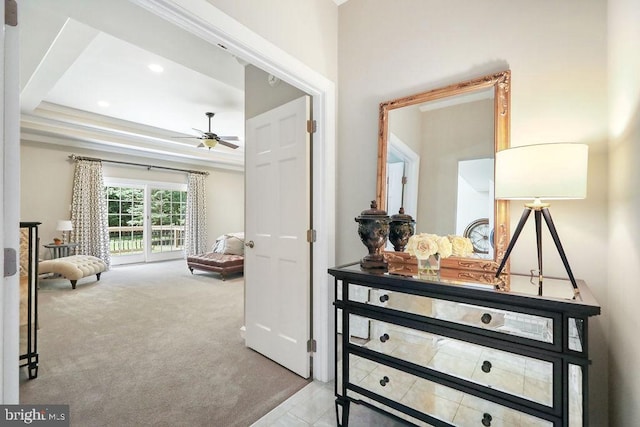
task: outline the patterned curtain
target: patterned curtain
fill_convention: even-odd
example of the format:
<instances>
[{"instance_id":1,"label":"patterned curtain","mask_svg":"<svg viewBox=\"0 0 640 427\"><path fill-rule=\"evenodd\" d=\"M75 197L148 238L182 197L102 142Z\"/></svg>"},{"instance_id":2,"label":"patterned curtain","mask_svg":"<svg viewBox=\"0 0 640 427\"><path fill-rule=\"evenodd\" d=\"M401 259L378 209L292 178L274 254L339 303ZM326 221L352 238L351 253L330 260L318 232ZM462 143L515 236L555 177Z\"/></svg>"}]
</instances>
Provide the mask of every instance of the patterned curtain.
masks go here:
<instances>
[{"instance_id":1,"label":"patterned curtain","mask_svg":"<svg viewBox=\"0 0 640 427\"><path fill-rule=\"evenodd\" d=\"M77 160L74 176L72 200L72 213L71 218L73 225L72 240L78 243L77 251L81 254L94 256L100 258L109 266L111 258L109 246L109 239L107 210L102 169L102 163L98 161Z\"/></svg>"},{"instance_id":2,"label":"patterned curtain","mask_svg":"<svg viewBox=\"0 0 640 427\"><path fill-rule=\"evenodd\" d=\"M206 190L205 183L206 175L199 173L190 173L188 179L187 199L186 210L185 245L185 251L187 256L207 252L207 231L206 208Z\"/></svg>"}]
</instances>

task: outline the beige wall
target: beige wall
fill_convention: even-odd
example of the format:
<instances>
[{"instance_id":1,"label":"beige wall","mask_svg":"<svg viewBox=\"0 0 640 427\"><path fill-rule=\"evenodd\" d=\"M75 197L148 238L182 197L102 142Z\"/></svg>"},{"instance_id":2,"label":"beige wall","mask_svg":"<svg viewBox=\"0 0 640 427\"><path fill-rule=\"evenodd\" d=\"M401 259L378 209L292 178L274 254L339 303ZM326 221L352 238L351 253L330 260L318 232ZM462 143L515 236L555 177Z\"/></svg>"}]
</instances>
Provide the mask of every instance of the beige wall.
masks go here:
<instances>
[{"instance_id":1,"label":"beige wall","mask_svg":"<svg viewBox=\"0 0 640 427\"><path fill-rule=\"evenodd\" d=\"M358 260L366 251L358 238L353 220L375 198L378 115L378 106L380 102L509 68L512 72L512 145L521 145L539 142L581 142L590 144L589 194L586 200L554 203L551 210L575 276L586 280L606 313L610 310L607 301L607 267L606 263L608 222L607 203L608 162L607 155L606 0L580 0L521 2L502 0L483 2L466 0L436 1L414 0L389 1L379 0L350 0L339 8L339 101L337 173L337 262ZM607 426L607 375L606 316L601 316L591 323L592 360L590 380L592 425ZM536 267L534 228L532 222L523 233L512 255L512 270L523 272ZM566 276L556 250L547 234L544 249L545 273ZM522 211L521 203L512 205L512 231Z\"/></svg>"},{"instance_id":2,"label":"beige wall","mask_svg":"<svg viewBox=\"0 0 640 427\"><path fill-rule=\"evenodd\" d=\"M281 105L305 95L302 91L282 81L278 82L272 86L268 81L269 74L262 70L252 65L245 66L245 120L247 120Z\"/></svg>"},{"instance_id":3,"label":"beige wall","mask_svg":"<svg viewBox=\"0 0 640 427\"><path fill-rule=\"evenodd\" d=\"M610 0L608 12L609 26L609 81L610 149L609 166L610 176L609 189L610 193L609 202L609 256L605 260L609 263L608 292L610 318L609 341L609 358L610 426L637 426L640 419L640 377L637 373L640 359L640 342L637 338L640 327L640 311L637 306L640 299L640 287L637 282L640 274L640 79L640 3L636 0Z\"/></svg>"},{"instance_id":4,"label":"beige wall","mask_svg":"<svg viewBox=\"0 0 640 427\"><path fill-rule=\"evenodd\" d=\"M423 113L422 132L422 149L420 153L420 172L418 191L418 210L416 218L416 231L445 235L456 233L458 181L458 161L465 160L492 158L494 151L494 104L492 98L433 110Z\"/></svg>"},{"instance_id":5,"label":"beige wall","mask_svg":"<svg viewBox=\"0 0 640 427\"><path fill-rule=\"evenodd\" d=\"M207 192L208 246L211 247L216 237L227 232L242 231L244 227L244 173L217 170L165 162L158 160L131 157L96 151L23 142L21 146L21 221L42 221L39 231L42 245L61 235L55 230L57 219L70 219L70 211L74 165L67 157L72 154L154 165L208 171ZM186 183L187 174L104 163L103 169L105 176L153 181ZM42 256L48 254L40 248Z\"/></svg>"},{"instance_id":6,"label":"beige wall","mask_svg":"<svg viewBox=\"0 0 640 427\"><path fill-rule=\"evenodd\" d=\"M420 154L422 150L422 114L418 107L405 107L403 108L393 109L388 111L388 128L389 134L393 134L401 141L409 147L415 153Z\"/></svg>"},{"instance_id":7,"label":"beige wall","mask_svg":"<svg viewBox=\"0 0 640 427\"><path fill-rule=\"evenodd\" d=\"M244 0L206 0L220 10L238 21L256 33L298 59L308 67L321 74L332 81L337 81L338 65L336 56L338 33L337 27L338 19L338 6L331 0L290 0L266 1Z\"/></svg>"}]
</instances>

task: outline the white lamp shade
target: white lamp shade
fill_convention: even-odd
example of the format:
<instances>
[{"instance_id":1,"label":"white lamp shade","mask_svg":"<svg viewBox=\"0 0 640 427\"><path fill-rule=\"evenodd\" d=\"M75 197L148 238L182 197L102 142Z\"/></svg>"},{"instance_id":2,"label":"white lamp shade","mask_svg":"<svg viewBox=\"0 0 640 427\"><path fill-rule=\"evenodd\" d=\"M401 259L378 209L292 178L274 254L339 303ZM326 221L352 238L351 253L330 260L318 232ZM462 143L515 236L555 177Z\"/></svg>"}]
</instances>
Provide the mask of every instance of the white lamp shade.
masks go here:
<instances>
[{"instance_id":1,"label":"white lamp shade","mask_svg":"<svg viewBox=\"0 0 640 427\"><path fill-rule=\"evenodd\" d=\"M586 197L587 191L588 146L584 144L568 143L552 143L531 145L516 147L497 152L495 159L495 199L521 199L525 200L540 199L582 199Z\"/></svg>"},{"instance_id":2,"label":"white lamp shade","mask_svg":"<svg viewBox=\"0 0 640 427\"><path fill-rule=\"evenodd\" d=\"M56 230L59 231L69 231L73 230L73 228L72 221L68 220L58 220Z\"/></svg>"}]
</instances>

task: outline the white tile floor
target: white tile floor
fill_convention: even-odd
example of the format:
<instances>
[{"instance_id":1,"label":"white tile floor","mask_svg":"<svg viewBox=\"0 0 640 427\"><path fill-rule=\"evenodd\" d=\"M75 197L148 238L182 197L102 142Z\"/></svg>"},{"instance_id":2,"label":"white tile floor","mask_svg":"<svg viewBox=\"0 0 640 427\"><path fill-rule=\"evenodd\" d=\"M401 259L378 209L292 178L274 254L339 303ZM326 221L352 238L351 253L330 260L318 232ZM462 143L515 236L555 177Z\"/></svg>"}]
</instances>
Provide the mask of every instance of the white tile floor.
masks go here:
<instances>
[{"instance_id":1,"label":"white tile floor","mask_svg":"<svg viewBox=\"0 0 640 427\"><path fill-rule=\"evenodd\" d=\"M255 423L251 427L292 426L336 426L335 417L333 387L333 382L329 383L325 383L314 381L292 396Z\"/></svg>"},{"instance_id":2,"label":"white tile floor","mask_svg":"<svg viewBox=\"0 0 640 427\"><path fill-rule=\"evenodd\" d=\"M251 427L333 427L337 426L335 409L334 382L326 383L314 381L292 396L255 423ZM396 422L391 419L359 405L352 404L349 425L353 427L394 427L404 425Z\"/></svg>"}]
</instances>

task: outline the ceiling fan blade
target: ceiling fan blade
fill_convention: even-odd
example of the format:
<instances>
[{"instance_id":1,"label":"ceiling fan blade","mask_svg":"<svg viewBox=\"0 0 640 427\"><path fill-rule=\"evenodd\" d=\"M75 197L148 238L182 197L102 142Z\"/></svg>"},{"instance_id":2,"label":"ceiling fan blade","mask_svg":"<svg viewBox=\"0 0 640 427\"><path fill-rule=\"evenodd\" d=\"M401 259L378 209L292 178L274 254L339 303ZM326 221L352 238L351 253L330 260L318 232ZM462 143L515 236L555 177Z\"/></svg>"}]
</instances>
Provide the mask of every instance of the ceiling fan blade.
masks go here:
<instances>
[{"instance_id":1,"label":"ceiling fan blade","mask_svg":"<svg viewBox=\"0 0 640 427\"><path fill-rule=\"evenodd\" d=\"M217 141L221 144L233 149L235 149L239 147L238 145L225 141L221 139L220 139Z\"/></svg>"},{"instance_id":2,"label":"ceiling fan blade","mask_svg":"<svg viewBox=\"0 0 640 427\"><path fill-rule=\"evenodd\" d=\"M201 143L196 146L199 148L205 147L206 146L202 143Z\"/></svg>"},{"instance_id":3,"label":"ceiling fan blade","mask_svg":"<svg viewBox=\"0 0 640 427\"><path fill-rule=\"evenodd\" d=\"M197 136L187 136L181 137L177 136L173 136L170 138L177 139L201 139L201 137Z\"/></svg>"},{"instance_id":4,"label":"ceiling fan blade","mask_svg":"<svg viewBox=\"0 0 640 427\"><path fill-rule=\"evenodd\" d=\"M239 138L236 136L219 136L219 138L224 140L231 141L239 141Z\"/></svg>"}]
</instances>

